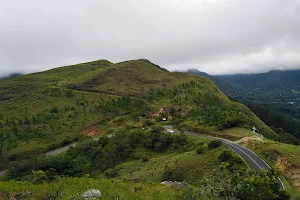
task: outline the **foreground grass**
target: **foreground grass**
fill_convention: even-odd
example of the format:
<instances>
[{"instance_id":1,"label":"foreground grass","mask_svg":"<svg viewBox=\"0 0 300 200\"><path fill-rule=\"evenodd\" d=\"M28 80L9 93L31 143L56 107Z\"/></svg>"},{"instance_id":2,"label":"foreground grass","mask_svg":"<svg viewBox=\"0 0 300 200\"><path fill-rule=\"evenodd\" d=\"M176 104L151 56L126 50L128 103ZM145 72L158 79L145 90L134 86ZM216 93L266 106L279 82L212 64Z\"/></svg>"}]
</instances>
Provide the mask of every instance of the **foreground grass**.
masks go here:
<instances>
[{"instance_id":1,"label":"foreground grass","mask_svg":"<svg viewBox=\"0 0 300 200\"><path fill-rule=\"evenodd\" d=\"M195 150L183 153L178 153L166 154L150 158L146 163L141 160L135 160L120 164L116 168L119 174L118 178L126 180L133 180L138 182L149 181L160 182L164 180L162 180L163 174L166 169L170 169L172 171L183 181L187 182L196 186L202 185L204 178L212 173L213 169L215 169L219 166L220 162L218 159L219 154L224 150L228 148L222 147L216 149L210 150L202 154L196 154Z\"/></svg>"},{"instance_id":2,"label":"foreground grass","mask_svg":"<svg viewBox=\"0 0 300 200\"><path fill-rule=\"evenodd\" d=\"M138 183L128 182L111 179L102 179L80 178L69 178L67 179L61 179L57 181L50 183L44 183L35 185L27 183L13 182L0 182L0 199L13 199L15 195L22 193L24 194L27 192L32 194L29 199L31 198L36 199L42 199L48 197L64 199L80 199L80 195L87 190L92 189L98 189L101 191L102 195L101 199L144 199L180 199L185 190L181 189L181 190L173 188L169 186L156 183Z\"/></svg>"}]
</instances>

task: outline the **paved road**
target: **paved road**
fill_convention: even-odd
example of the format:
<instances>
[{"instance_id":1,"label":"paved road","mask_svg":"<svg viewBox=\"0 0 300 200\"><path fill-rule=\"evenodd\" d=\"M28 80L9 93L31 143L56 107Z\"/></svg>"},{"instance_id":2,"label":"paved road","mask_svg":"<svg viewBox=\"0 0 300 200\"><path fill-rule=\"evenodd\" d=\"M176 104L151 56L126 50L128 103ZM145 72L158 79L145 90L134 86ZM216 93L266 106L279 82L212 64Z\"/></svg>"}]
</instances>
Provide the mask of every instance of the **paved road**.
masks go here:
<instances>
[{"instance_id":1,"label":"paved road","mask_svg":"<svg viewBox=\"0 0 300 200\"><path fill-rule=\"evenodd\" d=\"M71 147L76 147L77 143L73 143L71 144L70 144L64 147L57 149L54 150L49 152L45 153L46 156L53 155L55 155L63 152L66 151Z\"/></svg>"},{"instance_id":2,"label":"paved road","mask_svg":"<svg viewBox=\"0 0 300 200\"><path fill-rule=\"evenodd\" d=\"M222 141L223 144L227 146L233 151L241 157L247 162L249 166L259 172L262 172L263 167L264 168L268 170L272 169L271 168L266 162L253 152L250 150L238 144L237 144L225 139L213 137L211 136L197 134L185 131L184 134L186 135L200 137L208 138ZM76 147L76 143L72 143L72 144L46 153L47 156L51 155L55 155L68 150L71 147ZM277 181L282 189L285 189L285 185L279 177L278 176ZM7 171L0 171L0 176L3 176L6 172ZM165 126L165 130L173 128L171 127L173 126ZM181 133L177 130L173 129L175 134Z\"/></svg>"},{"instance_id":3,"label":"paved road","mask_svg":"<svg viewBox=\"0 0 300 200\"><path fill-rule=\"evenodd\" d=\"M73 143L71 144L70 144L64 147L53 150L46 153L44 154L47 156L51 155L55 155L63 152L66 151L71 147L76 147L76 144L78 143ZM6 174L7 170L3 170L5 171L0 171L0 176L4 176Z\"/></svg>"},{"instance_id":4,"label":"paved road","mask_svg":"<svg viewBox=\"0 0 300 200\"><path fill-rule=\"evenodd\" d=\"M269 170L272 168L261 158L252 151L243 146L240 145L228 140L220 138L218 138L210 136L197 134L189 132L184 132L184 134L191 136L201 137L213 139L222 141L222 143L228 147L237 154L244 159L251 168L261 173L263 168ZM276 180L280 185L281 189L285 190L286 187L280 178L279 176Z\"/></svg>"}]
</instances>

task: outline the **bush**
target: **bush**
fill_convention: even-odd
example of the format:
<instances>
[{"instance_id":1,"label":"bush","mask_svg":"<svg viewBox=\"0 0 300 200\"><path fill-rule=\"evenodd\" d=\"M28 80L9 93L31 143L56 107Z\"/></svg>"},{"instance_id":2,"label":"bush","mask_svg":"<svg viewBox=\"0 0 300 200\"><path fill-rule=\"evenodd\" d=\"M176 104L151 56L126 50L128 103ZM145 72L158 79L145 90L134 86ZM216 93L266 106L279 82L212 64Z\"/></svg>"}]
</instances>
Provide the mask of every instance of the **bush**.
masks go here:
<instances>
[{"instance_id":1,"label":"bush","mask_svg":"<svg viewBox=\"0 0 300 200\"><path fill-rule=\"evenodd\" d=\"M218 158L220 161L225 162L233 158L233 155L231 151L227 150L224 151L220 154Z\"/></svg>"},{"instance_id":2,"label":"bush","mask_svg":"<svg viewBox=\"0 0 300 200\"><path fill-rule=\"evenodd\" d=\"M182 181L183 179L181 175L181 174L176 173L175 171L170 169L167 166L164 172L162 177L162 181Z\"/></svg>"},{"instance_id":3,"label":"bush","mask_svg":"<svg viewBox=\"0 0 300 200\"><path fill-rule=\"evenodd\" d=\"M164 128L160 126L153 125L152 127L151 125L151 130L152 128L151 132L154 133L162 133L164 130Z\"/></svg>"},{"instance_id":4,"label":"bush","mask_svg":"<svg viewBox=\"0 0 300 200\"><path fill-rule=\"evenodd\" d=\"M155 124L153 120L148 119L143 122L143 126L147 127L150 126L154 125Z\"/></svg>"},{"instance_id":5,"label":"bush","mask_svg":"<svg viewBox=\"0 0 300 200\"><path fill-rule=\"evenodd\" d=\"M115 168L111 168L106 171L105 172L106 177L109 178L113 178L117 176L117 170Z\"/></svg>"},{"instance_id":6,"label":"bush","mask_svg":"<svg viewBox=\"0 0 300 200\"><path fill-rule=\"evenodd\" d=\"M72 90L67 90L65 94L67 97L73 97L74 95Z\"/></svg>"},{"instance_id":7,"label":"bush","mask_svg":"<svg viewBox=\"0 0 300 200\"><path fill-rule=\"evenodd\" d=\"M199 154L200 154L204 153L205 149L202 145L200 148L199 146L196 150L196 153Z\"/></svg>"},{"instance_id":8,"label":"bush","mask_svg":"<svg viewBox=\"0 0 300 200\"><path fill-rule=\"evenodd\" d=\"M98 143L102 145L102 147L105 147L108 143L109 138L106 136L102 137L100 137L98 141Z\"/></svg>"},{"instance_id":9,"label":"bush","mask_svg":"<svg viewBox=\"0 0 300 200\"><path fill-rule=\"evenodd\" d=\"M148 162L150 160L146 157L143 157L142 160L144 162Z\"/></svg>"},{"instance_id":10,"label":"bush","mask_svg":"<svg viewBox=\"0 0 300 200\"><path fill-rule=\"evenodd\" d=\"M220 140L215 140L211 141L208 145L208 148L211 149L219 147L223 144L222 143Z\"/></svg>"},{"instance_id":11,"label":"bush","mask_svg":"<svg viewBox=\"0 0 300 200\"><path fill-rule=\"evenodd\" d=\"M47 181L47 177L45 172L42 170L40 170L36 171L32 170L32 179L31 181L36 184L45 182Z\"/></svg>"},{"instance_id":12,"label":"bush","mask_svg":"<svg viewBox=\"0 0 300 200\"><path fill-rule=\"evenodd\" d=\"M57 107L54 107L50 108L50 113L58 113L58 108Z\"/></svg>"}]
</instances>

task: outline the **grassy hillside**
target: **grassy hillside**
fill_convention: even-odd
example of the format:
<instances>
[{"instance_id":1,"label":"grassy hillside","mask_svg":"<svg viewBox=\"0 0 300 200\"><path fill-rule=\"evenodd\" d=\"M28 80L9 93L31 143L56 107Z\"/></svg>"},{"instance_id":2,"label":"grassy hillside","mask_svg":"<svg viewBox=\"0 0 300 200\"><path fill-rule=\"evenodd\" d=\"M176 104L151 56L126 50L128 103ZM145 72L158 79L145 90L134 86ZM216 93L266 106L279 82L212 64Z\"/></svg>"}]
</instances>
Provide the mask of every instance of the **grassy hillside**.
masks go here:
<instances>
[{"instance_id":1,"label":"grassy hillside","mask_svg":"<svg viewBox=\"0 0 300 200\"><path fill-rule=\"evenodd\" d=\"M2 168L10 161L27 158L66 144L81 138L90 132L95 131L99 134L104 132L109 128L120 126L139 126L140 116L145 125L154 118L154 122L165 116L172 116L170 123L183 129L208 130L207 133L218 131L234 127L241 127L249 129L255 124L263 135L275 139L279 139L277 135L257 118L251 111L244 106L230 101L209 79L183 73L172 73L153 64L149 61L142 59L113 64L105 60L96 61L58 68L43 72L20 76L5 80L0 80L0 153Z\"/></svg>"},{"instance_id":2,"label":"grassy hillside","mask_svg":"<svg viewBox=\"0 0 300 200\"><path fill-rule=\"evenodd\" d=\"M207 146L210 141L191 138L181 134L176 135L164 133L163 125L172 125L182 131L188 130L233 139L238 139L250 134L252 126L256 126L261 134L271 139L280 140L279 136L266 125L244 105L230 101L209 79L184 73L172 73L144 59L113 64L107 60L102 60L57 68L43 72L20 76L0 81L0 170L9 168L6 179L37 184L28 186L33 191L42 190L45 186L54 187L67 182L74 183L73 177L92 177L92 180L83 178L78 181L98 183L102 179L105 185L109 185L108 177L124 181L115 183L125 188L119 190L124 198L140 198L143 194L133 194L125 190L132 187L127 182L139 182L147 185L165 180L176 180L185 181L195 187L197 191L178 191L173 194L174 199L183 199L182 195L196 195L199 190L205 191L204 199L211 194L215 197L232 195L241 198L242 191L235 187L239 185L251 185L253 192L258 188L272 189L267 195L277 195L278 189L271 180L270 185L264 184L261 180L273 178L277 174L265 174L259 175L247 170L242 160L222 146L214 149ZM61 155L50 157L42 156L45 152L70 143L77 141L77 147ZM9 182L10 189L0 188L6 199L13 191L21 191L24 183ZM67 185L63 190L67 199L71 188ZM162 187L154 184L153 189L160 191L165 190ZM88 136L100 137L99 141L91 140ZM147 190L150 199L155 195ZM157 198L164 198L164 195L157 194ZM173 188L167 188L167 192L172 192ZM44 192L37 192L38 197ZM80 190L86 189L80 185ZM70 196L75 194L70 191ZM113 197L109 195L104 198Z\"/></svg>"},{"instance_id":3,"label":"grassy hillside","mask_svg":"<svg viewBox=\"0 0 300 200\"><path fill-rule=\"evenodd\" d=\"M211 199L221 199L228 197L239 199L287 199L288 195L283 191L279 191L279 186L275 181L276 174L270 173L257 174L253 171L249 171L243 160L223 146L221 142L197 138L189 138L185 135L177 134L163 133L159 126L152 126L150 131L142 131L138 129L130 131L126 134L119 132L110 137L102 137L97 141L87 141L61 155L28 160L15 165L10 169L6 178L12 181L6 182L0 182L0 197L8 199L18 195L29 195L34 198L78 199L81 192L93 188L100 189L105 199L113 198L124 199ZM162 181L182 181L189 184L184 186L157 185Z\"/></svg>"},{"instance_id":4,"label":"grassy hillside","mask_svg":"<svg viewBox=\"0 0 300 200\"><path fill-rule=\"evenodd\" d=\"M274 71L262 74L236 75L212 76L194 69L195 70L188 70L187 73L195 74L201 76L206 77L213 81L228 97L246 105L265 123L273 129L276 133L280 135L282 142L294 144L299 144L300 134L300 122L294 118L299 115L297 103L299 95L297 91L297 75L300 71ZM293 103L287 103L289 102L295 102Z\"/></svg>"},{"instance_id":5,"label":"grassy hillside","mask_svg":"<svg viewBox=\"0 0 300 200\"><path fill-rule=\"evenodd\" d=\"M244 103L255 104L260 104L271 109L284 113L294 118L298 119L300 118L299 111L299 96L300 84L299 80L300 70L293 70L281 71L277 70L275 71L271 71L267 73L255 74L245 74L227 75L215 76L222 80L235 85L243 88L243 90L230 90L232 91L224 90L228 95L237 99ZM293 104L289 104L288 102L294 102Z\"/></svg>"}]
</instances>

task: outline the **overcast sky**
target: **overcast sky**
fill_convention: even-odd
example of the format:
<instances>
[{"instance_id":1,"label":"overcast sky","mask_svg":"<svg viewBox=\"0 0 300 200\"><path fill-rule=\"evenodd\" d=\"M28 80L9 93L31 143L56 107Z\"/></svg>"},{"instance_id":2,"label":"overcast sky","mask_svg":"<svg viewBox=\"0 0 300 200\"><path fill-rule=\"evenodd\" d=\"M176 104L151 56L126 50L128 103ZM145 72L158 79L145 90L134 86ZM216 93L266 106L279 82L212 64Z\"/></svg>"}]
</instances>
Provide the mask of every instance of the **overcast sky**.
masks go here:
<instances>
[{"instance_id":1,"label":"overcast sky","mask_svg":"<svg viewBox=\"0 0 300 200\"><path fill-rule=\"evenodd\" d=\"M265 72L274 69L300 69L300 0L157 0L53 0L49 1L33 0L20 1L14 0L1 0L0 13L0 75L16 72L28 73L76 63L100 59L105 59L115 62L133 59L145 58L169 70L185 70L189 68L194 68L212 74L253 73Z\"/></svg>"}]
</instances>

